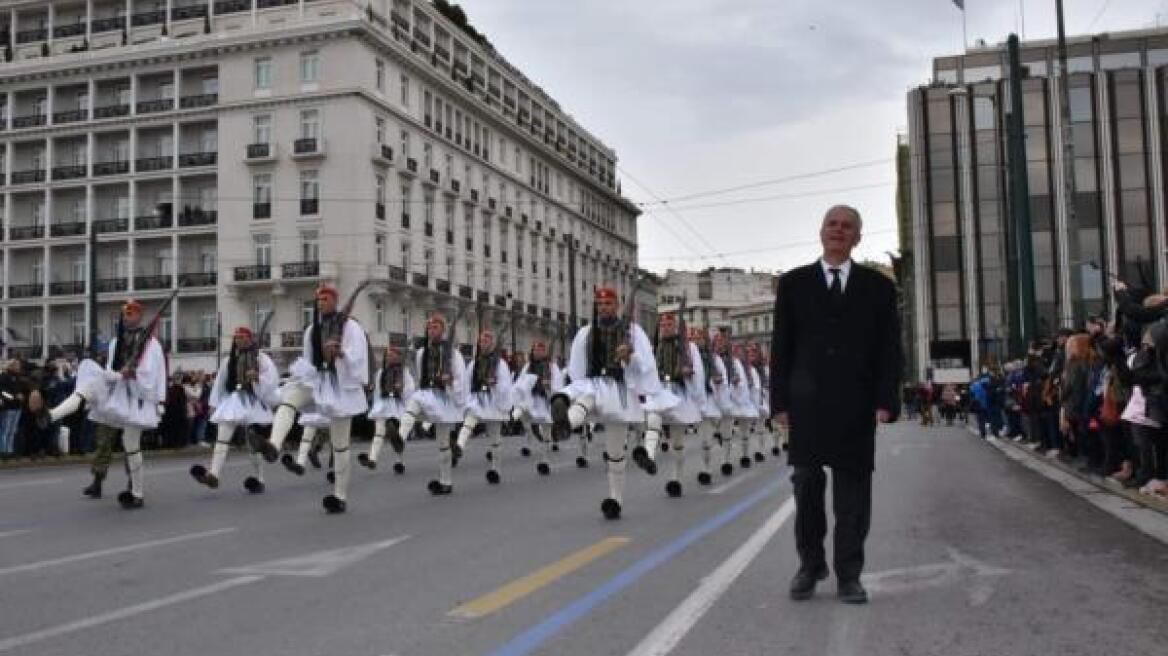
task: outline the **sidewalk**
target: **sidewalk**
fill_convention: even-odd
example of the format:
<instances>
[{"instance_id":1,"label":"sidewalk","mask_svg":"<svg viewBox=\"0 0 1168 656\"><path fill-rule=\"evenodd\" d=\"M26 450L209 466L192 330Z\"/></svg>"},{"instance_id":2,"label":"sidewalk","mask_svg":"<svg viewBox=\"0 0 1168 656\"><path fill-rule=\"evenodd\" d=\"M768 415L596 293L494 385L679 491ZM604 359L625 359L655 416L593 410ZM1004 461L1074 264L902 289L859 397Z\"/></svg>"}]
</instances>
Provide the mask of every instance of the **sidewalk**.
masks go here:
<instances>
[{"instance_id":1,"label":"sidewalk","mask_svg":"<svg viewBox=\"0 0 1168 656\"><path fill-rule=\"evenodd\" d=\"M988 438L985 442L1019 464L1061 485L1074 494L1140 531L1168 544L1168 502L1148 495L1144 495L1101 477L1080 472L1068 463L1058 458L1048 458L1012 440L999 438ZM969 426L969 433L981 440L976 429Z\"/></svg>"},{"instance_id":2,"label":"sidewalk","mask_svg":"<svg viewBox=\"0 0 1168 656\"><path fill-rule=\"evenodd\" d=\"M60 457L48 456L34 460L24 457L0 461L0 472L11 470L79 466L88 466L92 460L93 454L68 455ZM210 452L210 447L200 446L189 446L175 449L167 449L143 450L147 458L154 459L178 458L202 455ZM113 454L115 458L121 457L120 449Z\"/></svg>"}]
</instances>

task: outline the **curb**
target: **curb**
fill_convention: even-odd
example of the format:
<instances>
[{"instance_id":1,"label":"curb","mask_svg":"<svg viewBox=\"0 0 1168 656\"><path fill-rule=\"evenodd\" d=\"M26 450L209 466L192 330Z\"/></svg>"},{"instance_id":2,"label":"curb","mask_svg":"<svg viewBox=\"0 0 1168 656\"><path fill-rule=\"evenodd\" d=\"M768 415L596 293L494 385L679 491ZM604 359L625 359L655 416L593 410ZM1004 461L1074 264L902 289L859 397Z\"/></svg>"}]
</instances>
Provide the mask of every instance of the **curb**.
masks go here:
<instances>
[{"instance_id":1,"label":"curb","mask_svg":"<svg viewBox=\"0 0 1168 656\"><path fill-rule=\"evenodd\" d=\"M1058 483L1074 494L1136 529L1168 545L1168 503L1120 487L1095 476L1084 474L1056 459L1051 460L1009 440L997 438L984 441L1012 460L1052 481ZM980 434L970 427L969 432L980 440Z\"/></svg>"},{"instance_id":2,"label":"curb","mask_svg":"<svg viewBox=\"0 0 1168 656\"><path fill-rule=\"evenodd\" d=\"M82 455L70 455L59 458L48 456L35 460L23 458L0 462L0 472L11 470L40 469L89 466L92 461L92 453ZM207 447L185 447L178 449L144 450L144 452L150 460L178 458L208 454L211 449ZM120 448L114 454L115 458L121 453Z\"/></svg>"}]
</instances>

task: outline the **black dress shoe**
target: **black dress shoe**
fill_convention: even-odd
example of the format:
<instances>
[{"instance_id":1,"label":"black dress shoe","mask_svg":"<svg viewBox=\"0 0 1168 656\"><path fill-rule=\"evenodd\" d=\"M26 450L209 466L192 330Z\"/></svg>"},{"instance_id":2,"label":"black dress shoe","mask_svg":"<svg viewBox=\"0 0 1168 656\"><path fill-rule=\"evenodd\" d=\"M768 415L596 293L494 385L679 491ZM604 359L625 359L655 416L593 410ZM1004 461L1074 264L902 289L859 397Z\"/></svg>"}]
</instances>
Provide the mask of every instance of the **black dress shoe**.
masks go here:
<instances>
[{"instance_id":1,"label":"black dress shoe","mask_svg":"<svg viewBox=\"0 0 1168 656\"><path fill-rule=\"evenodd\" d=\"M811 568L801 567L792 580L790 588L790 598L797 601L809 600L814 594L815 589L818 582L827 578L830 573L826 565Z\"/></svg>"},{"instance_id":2,"label":"black dress shoe","mask_svg":"<svg viewBox=\"0 0 1168 656\"><path fill-rule=\"evenodd\" d=\"M868 593L857 578L852 580L838 582L838 596L841 602L852 604L866 604L868 601Z\"/></svg>"}]
</instances>

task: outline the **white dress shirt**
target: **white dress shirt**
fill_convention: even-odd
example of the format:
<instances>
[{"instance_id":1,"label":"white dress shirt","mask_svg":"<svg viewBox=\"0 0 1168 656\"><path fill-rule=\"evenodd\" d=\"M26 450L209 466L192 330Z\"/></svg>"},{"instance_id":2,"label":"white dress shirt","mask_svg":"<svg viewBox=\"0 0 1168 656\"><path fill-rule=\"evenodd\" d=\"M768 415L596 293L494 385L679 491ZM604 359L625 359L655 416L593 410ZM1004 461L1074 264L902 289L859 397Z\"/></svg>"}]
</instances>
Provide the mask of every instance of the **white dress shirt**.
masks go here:
<instances>
[{"instance_id":1,"label":"white dress shirt","mask_svg":"<svg viewBox=\"0 0 1168 656\"><path fill-rule=\"evenodd\" d=\"M827 286L830 290L833 280L833 276L831 269L838 269L841 286L841 292L846 291L849 276L852 263L850 259L839 265L832 265L828 263L821 258L820 263L823 270Z\"/></svg>"}]
</instances>

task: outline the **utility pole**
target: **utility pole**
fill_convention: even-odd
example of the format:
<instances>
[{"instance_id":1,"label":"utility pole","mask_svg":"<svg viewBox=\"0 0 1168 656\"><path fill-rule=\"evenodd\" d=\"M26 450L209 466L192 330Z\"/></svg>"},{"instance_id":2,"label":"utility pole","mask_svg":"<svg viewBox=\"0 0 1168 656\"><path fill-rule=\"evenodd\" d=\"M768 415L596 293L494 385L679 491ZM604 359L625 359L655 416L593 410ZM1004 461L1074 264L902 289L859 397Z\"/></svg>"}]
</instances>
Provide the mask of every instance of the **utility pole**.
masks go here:
<instances>
[{"instance_id":1,"label":"utility pole","mask_svg":"<svg viewBox=\"0 0 1168 656\"><path fill-rule=\"evenodd\" d=\"M1060 323L1067 328L1085 317L1074 317L1074 299L1082 298L1082 268L1072 263L1081 261L1075 206L1075 165L1069 89L1069 76L1064 19L1063 0L1056 0L1059 77L1059 110L1061 129L1062 164L1064 201L1065 231L1060 235L1064 240L1065 248L1064 255L1057 264L1055 271L1067 266L1067 271L1059 273L1068 277L1070 285L1064 286L1060 306Z\"/></svg>"},{"instance_id":2,"label":"utility pole","mask_svg":"<svg viewBox=\"0 0 1168 656\"><path fill-rule=\"evenodd\" d=\"M1009 253L1018 277L1017 308L1019 331L1012 330L1015 323L1011 320L1010 357L1017 357L1024 353L1029 343L1035 336L1036 325L1035 284L1029 194L1027 173L1019 43L1017 35L1011 34L1008 40L1010 111L1008 115L1008 166L1010 177L1011 224L1013 228L1014 244Z\"/></svg>"},{"instance_id":3,"label":"utility pole","mask_svg":"<svg viewBox=\"0 0 1168 656\"><path fill-rule=\"evenodd\" d=\"M567 243L568 261L569 297L570 309L569 314L570 328L567 336L571 338L575 333L579 326L577 307L576 267L575 246L574 236L570 233L566 233L565 238Z\"/></svg>"},{"instance_id":4,"label":"utility pole","mask_svg":"<svg viewBox=\"0 0 1168 656\"><path fill-rule=\"evenodd\" d=\"M87 310L89 329L89 342L88 347L91 351L98 340L97 295L97 233L91 216L88 226L88 244L89 250L88 273L88 285Z\"/></svg>"}]
</instances>

